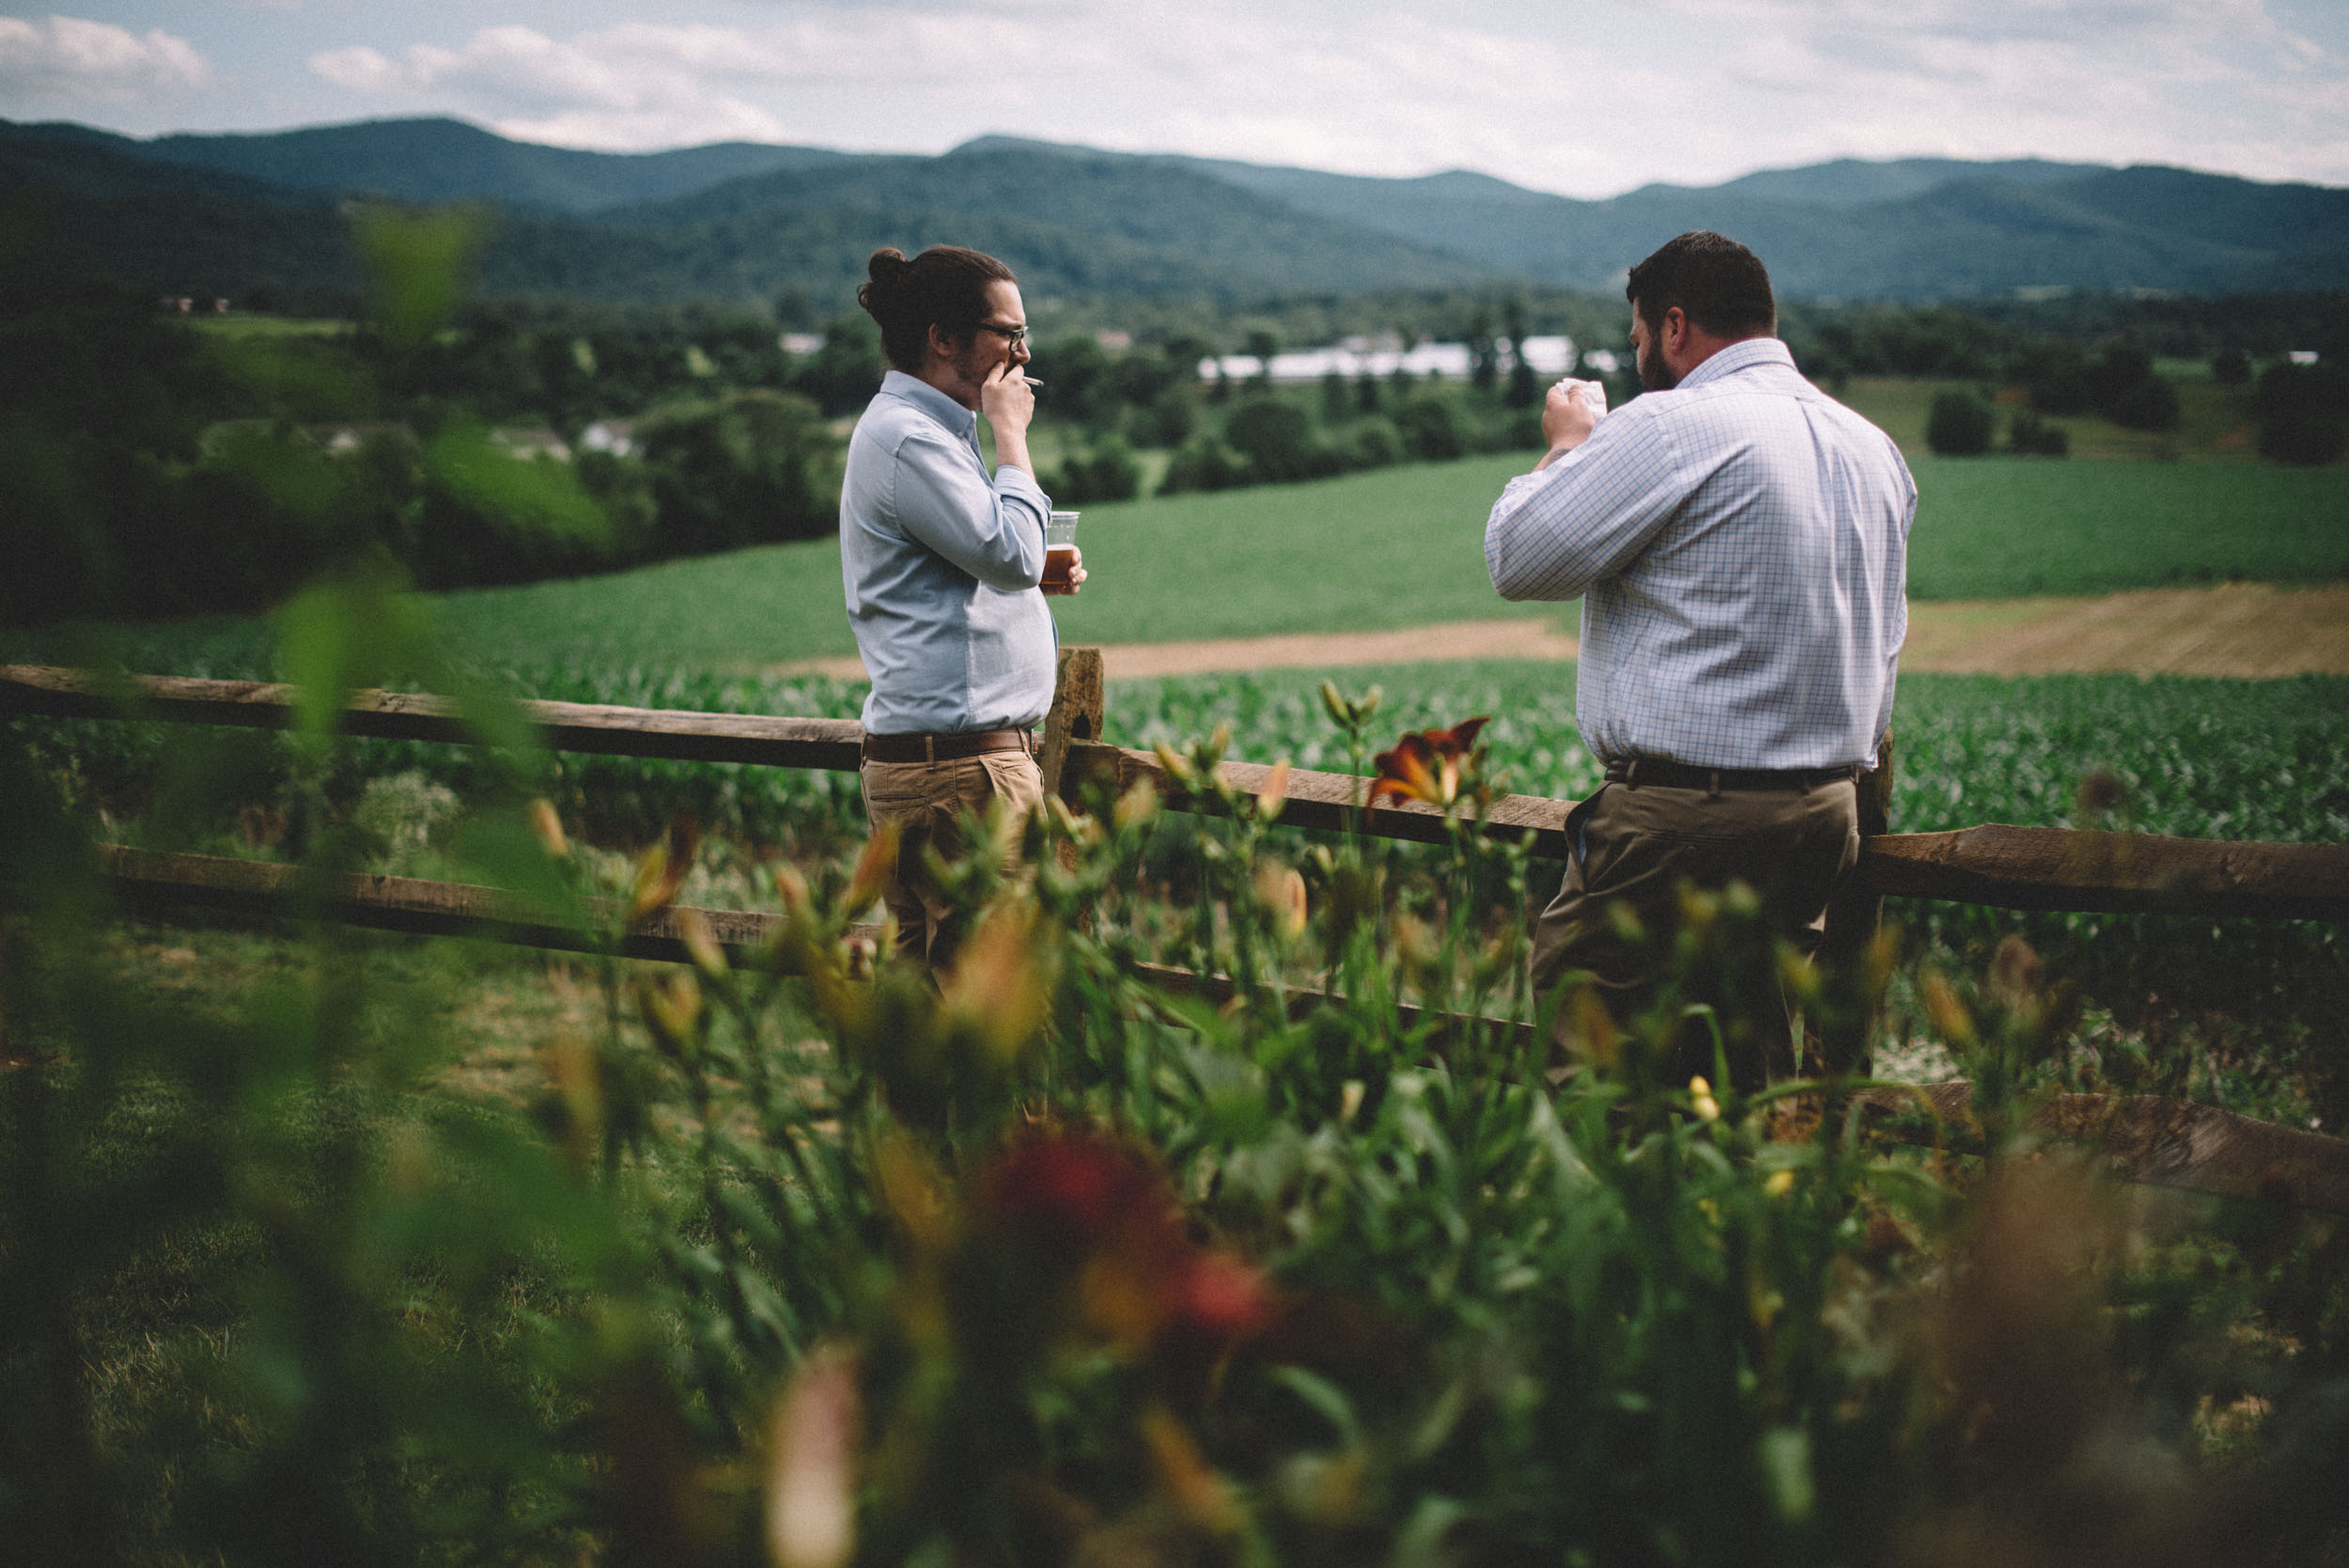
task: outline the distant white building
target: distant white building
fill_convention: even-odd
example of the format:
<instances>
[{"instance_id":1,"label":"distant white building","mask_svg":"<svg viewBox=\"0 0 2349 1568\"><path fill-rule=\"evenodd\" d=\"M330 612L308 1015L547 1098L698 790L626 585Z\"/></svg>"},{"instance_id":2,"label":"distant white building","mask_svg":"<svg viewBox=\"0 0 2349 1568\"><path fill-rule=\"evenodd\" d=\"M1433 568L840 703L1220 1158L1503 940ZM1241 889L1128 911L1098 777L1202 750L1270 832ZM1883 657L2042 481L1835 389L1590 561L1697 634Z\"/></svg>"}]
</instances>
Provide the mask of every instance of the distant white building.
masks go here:
<instances>
[{"instance_id":1,"label":"distant white building","mask_svg":"<svg viewBox=\"0 0 2349 1568\"><path fill-rule=\"evenodd\" d=\"M784 333L778 336L778 346L785 353L799 357L812 355L821 350L827 341L823 334Z\"/></svg>"},{"instance_id":2,"label":"distant white building","mask_svg":"<svg viewBox=\"0 0 2349 1568\"><path fill-rule=\"evenodd\" d=\"M2297 365L2311 365L2320 362L2320 351L2304 349L2288 351L2288 359L2291 364Z\"/></svg>"},{"instance_id":3,"label":"distant white building","mask_svg":"<svg viewBox=\"0 0 2349 1568\"><path fill-rule=\"evenodd\" d=\"M632 437L633 422L627 420L609 420L593 423L583 431L580 440L582 449L624 458L629 456L635 450Z\"/></svg>"},{"instance_id":4,"label":"distant white building","mask_svg":"<svg viewBox=\"0 0 2349 1568\"><path fill-rule=\"evenodd\" d=\"M1474 362L1468 344L1430 342L1407 349L1394 339L1350 338L1333 346L1274 354L1269 363L1269 380L1277 384L1313 383L1334 372L1350 380L1365 374L1383 379L1401 369L1419 379L1468 380ZM1563 335L1528 335L1522 345L1526 362L1539 375L1563 375L1576 361L1574 340ZM1237 382L1258 379L1266 371L1265 362L1255 355L1237 354L1202 359L1197 371L1202 380L1214 380L1220 374ZM1515 367L1515 357L1504 345L1497 353L1498 367L1504 376Z\"/></svg>"}]
</instances>

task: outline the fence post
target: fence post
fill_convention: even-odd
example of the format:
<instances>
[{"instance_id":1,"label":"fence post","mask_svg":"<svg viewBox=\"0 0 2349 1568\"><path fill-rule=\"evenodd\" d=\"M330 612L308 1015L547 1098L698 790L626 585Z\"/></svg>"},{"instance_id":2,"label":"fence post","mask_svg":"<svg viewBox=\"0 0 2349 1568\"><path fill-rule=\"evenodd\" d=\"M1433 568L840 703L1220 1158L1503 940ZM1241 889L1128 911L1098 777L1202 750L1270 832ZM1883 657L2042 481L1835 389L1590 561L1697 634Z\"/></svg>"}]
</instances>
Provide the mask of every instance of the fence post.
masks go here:
<instances>
[{"instance_id":1,"label":"fence post","mask_svg":"<svg viewBox=\"0 0 2349 1568\"><path fill-rule=\"evenodd\" d=\"M1099 647L1063 647L1058 650L1055 694L1047 720L1037 760L1046 794L1060 795L1071 740L1099 740L1104 716L1104 683L1102 657Z\"/></svg>"}]
</instances>

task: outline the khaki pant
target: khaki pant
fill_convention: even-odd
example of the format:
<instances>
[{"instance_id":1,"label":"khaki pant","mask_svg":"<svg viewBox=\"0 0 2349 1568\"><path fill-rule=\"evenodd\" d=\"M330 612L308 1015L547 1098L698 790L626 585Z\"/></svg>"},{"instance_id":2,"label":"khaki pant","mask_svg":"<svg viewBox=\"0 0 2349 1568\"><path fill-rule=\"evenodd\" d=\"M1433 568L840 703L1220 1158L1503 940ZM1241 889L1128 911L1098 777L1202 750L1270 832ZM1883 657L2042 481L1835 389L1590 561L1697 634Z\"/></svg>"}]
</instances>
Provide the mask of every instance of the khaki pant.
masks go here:
<instances>
[{"instance_id":1,"label":"khaki pant","mask_svg":"<svg viewBox=\"0 0 2349 1568\"><path fill-rule=\"evenodd\" d=\"M1767 924L1807 955L1817 955L1826 935L1828 903L1858 864L1860 840L1856 786L1846 780L1807 789L1707 790L1610 783L1576 808L1567 826L1574 847L1557 897L1536 921L1532 943L1532 978L1546 1001L1566 974L1583 970L1615 1020L1626 1023L1653 1003L1657 984L1671 967L1683 883L1712 891L1741 879L1760 893ZM1753 952L1693 973L1688 1001L1710 1003L1720 1025L1733 1084L1749 1091L1795 1072L1797 1059L1789 1013L1771 954ZM1671 1082L1716 1072L1713 1034L1700 1020L1685 1020L1655 1069ZM1564 1005L1558 1012L1551 1037L1570 1056L1580 1047L1576 1008ZM1609 917L1608 906L1619 903L1636 917L1646 939L1627 939Z\"/></svg>"},{"instance_id":2,"label":"khaki pant","mask_svg":"<svg viewBox=\"0 0 2349 1568\"><path fill-rule=\"evenodd\" d=\"M966 923L926 872L926 848L951 862L962 853L961 814L983 815L996 800L1022 819L1042 805L1042 780L1034 757L1019 752L994 752L948 761L902 763L864 762L860 772L869 824L877 830L884 821L899 824L901 835L895 873L883 897L897 924L896 951L901 957L924 959L935 972L949 967Z\"/></svg>"}]
</instances>

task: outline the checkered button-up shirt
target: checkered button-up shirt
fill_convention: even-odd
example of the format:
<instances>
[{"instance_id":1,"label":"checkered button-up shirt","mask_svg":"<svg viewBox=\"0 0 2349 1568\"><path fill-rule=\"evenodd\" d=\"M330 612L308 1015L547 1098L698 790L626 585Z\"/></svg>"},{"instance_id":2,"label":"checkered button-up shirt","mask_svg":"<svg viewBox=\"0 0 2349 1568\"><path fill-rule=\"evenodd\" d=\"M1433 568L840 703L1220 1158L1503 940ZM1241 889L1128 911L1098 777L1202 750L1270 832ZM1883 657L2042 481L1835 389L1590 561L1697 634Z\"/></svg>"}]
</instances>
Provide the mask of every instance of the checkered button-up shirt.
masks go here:
<instances>
[{"instance_id":1,"label":"checkered button-up shirt","mask_svg":"<svg viewBox=\"0 0 2349 1568\"><path fill-rule=\"evenodd\" d=\"M1787 769L1874 764L1891 708L1897 654L1906 633L1906 556L1917 489L1895 444L1881 431L1803 380L1781 341L1757 337L1716 352L1670 391L1645 394L1602 419L1587 442L1541 471L1511 480L1488 518L1485 551L1493 585L1508 600L1583 598L1576 714L1586 743L1601 758L1654 757L1703 767Z\"/></svg>"}]
</instances>

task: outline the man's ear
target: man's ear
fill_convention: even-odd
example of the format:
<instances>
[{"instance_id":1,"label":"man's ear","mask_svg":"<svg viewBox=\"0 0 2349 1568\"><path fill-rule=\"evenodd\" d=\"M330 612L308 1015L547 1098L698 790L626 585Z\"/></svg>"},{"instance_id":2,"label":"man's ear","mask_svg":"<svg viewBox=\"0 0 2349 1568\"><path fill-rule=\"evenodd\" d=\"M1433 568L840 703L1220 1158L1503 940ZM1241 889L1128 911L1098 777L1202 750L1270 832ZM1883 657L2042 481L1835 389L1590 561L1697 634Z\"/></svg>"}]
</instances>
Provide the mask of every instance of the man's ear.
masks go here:
<instances>
[{"instance_id":1,"label":"man's ear","mask_svg":"<svg viewBox=\"0 0 2349 1568\"><path fill-rule=\"evenodd\" d=\"M930 351L941 358L951 360L959 352L959 348L951 335L941 324L934 322L927 327L927 345Z\"/></svg>"},{"instance_id":2,"label":"man's ear","mask_svg":"<svg viewBox=\"0 0 2349 1568\"><path fill-rule=\"evenodd\" d=\"M1667 308L1662 318L1659 347L1677 353L1685 345L1691 326L1682 306L1674 305Z\"/></svg>"}]
</instances>

